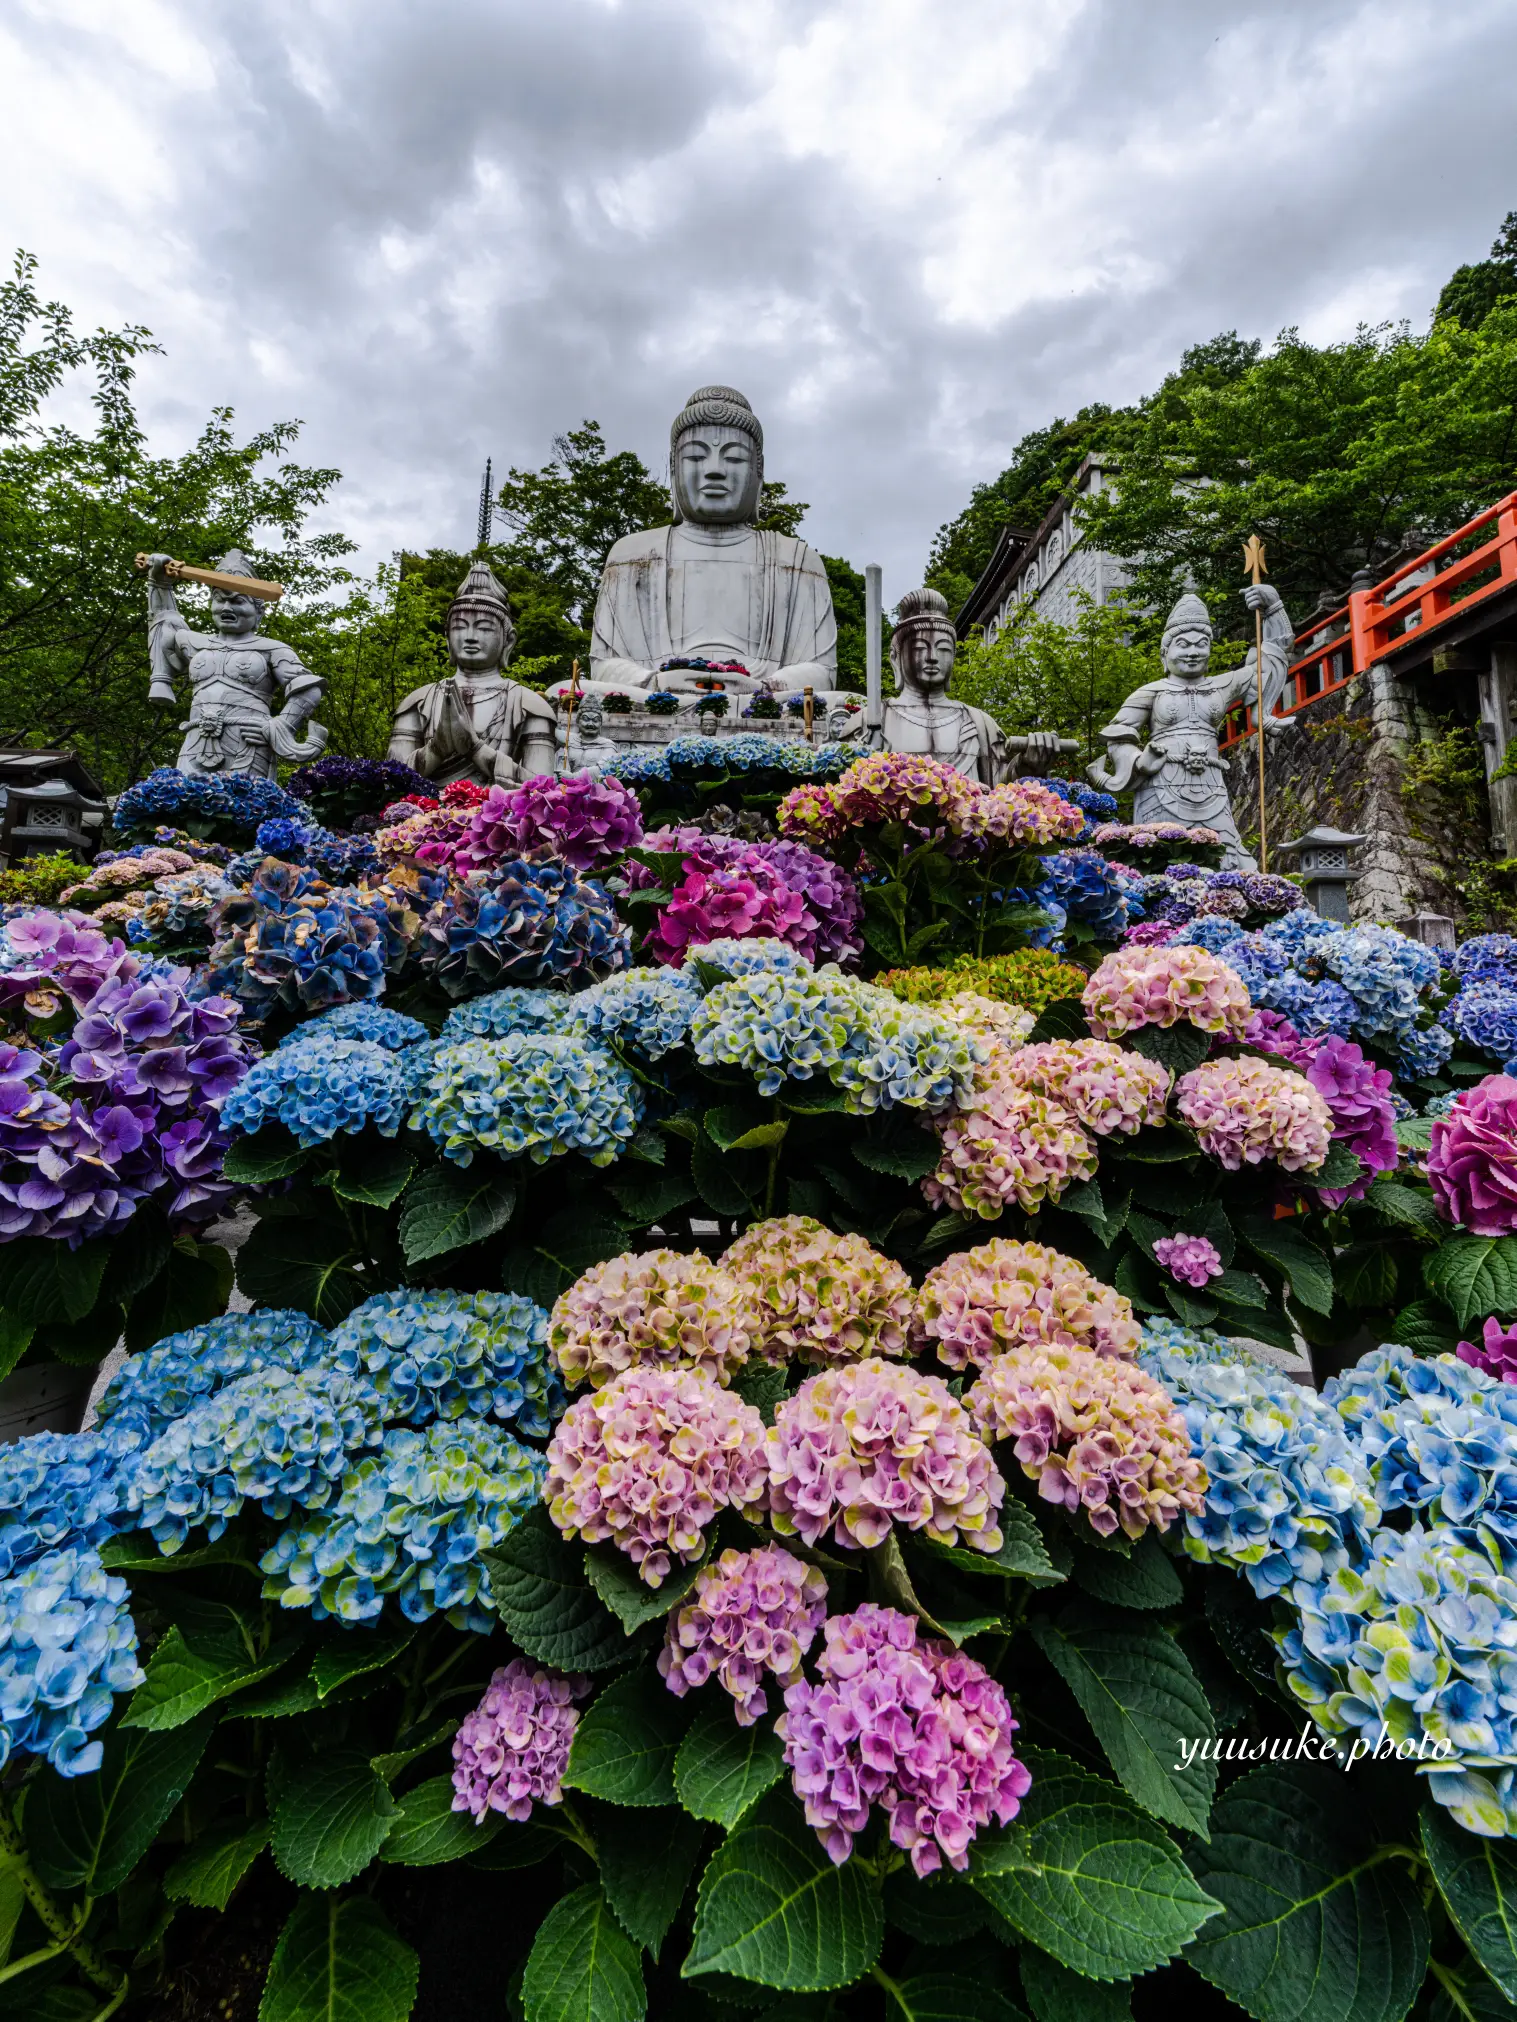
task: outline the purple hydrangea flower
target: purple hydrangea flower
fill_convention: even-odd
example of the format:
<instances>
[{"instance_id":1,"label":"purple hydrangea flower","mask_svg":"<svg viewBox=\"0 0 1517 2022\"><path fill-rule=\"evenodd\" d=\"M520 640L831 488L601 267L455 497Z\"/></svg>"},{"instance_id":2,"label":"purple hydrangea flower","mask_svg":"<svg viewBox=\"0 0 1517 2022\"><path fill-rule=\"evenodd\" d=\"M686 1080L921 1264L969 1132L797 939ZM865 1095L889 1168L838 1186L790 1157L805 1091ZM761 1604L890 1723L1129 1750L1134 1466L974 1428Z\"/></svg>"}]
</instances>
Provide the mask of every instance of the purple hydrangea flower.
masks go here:
<instances>
[{"instance_id":1,"label":"purple hydrangea flower","mask_svg":"<svg viewBox=\"0 0 1517 2022\"><path fill-rule=\"evenodd\" d=\"M579 1716L574 1702L589 1695L590 1679L530 1666L520 1658L495 1671L482 1702L461 1724L453 1744L453 1811L469 1811L479 1824L492 1809L518 1822L527 1820L535 1802L554 1807L561 1801L561 1786Z\"/></svg>"},{"instance_id":2,"label":"purple hydrangea flower","mask_svg":"<svg viewBox=\"0 0 1517 2022\"><path fill-rule=\"evenodd\" d=\"M1203 1288L1211 1278L1221 1275L1224 1269L1219 1251L1208 1238L1179 1233L1156 1241L1153 1247L1155 1259L1177 1281L1198 1289Z\"/></svg>"},{"instance_id":3,"label":"purple hydrangea flower","mask_svg":"<svg viewBox=\"0 0 1517 2022\"><path fill-rule=\"evenodd\" d=\"M1487 1318L1484 1324L1482 1346L1461 1341L1454 1350L1459 1360L1505 1383L1517 1384L1517 1326L1505 1330L1495 1316Z\"/></svg>"},{"instance_id":4,"label":"purple hydrangea flower","mask_svg":"<svg viewBox=\"0 0 1517 2022\"><path fill-rule=\"evenodd\" d=\"M699 1573L692 1598L672 1614L657 1665L671 1692L680 1697L714 1676L734 1700L737 1724L750 1727L767 1708L763 1679L768 1671L785 1687L801 1679L801 1662L825 1616L828 1590L824 1575L777 1547L748 1551L727 1550Z\"/></svg>"}]
</instances>

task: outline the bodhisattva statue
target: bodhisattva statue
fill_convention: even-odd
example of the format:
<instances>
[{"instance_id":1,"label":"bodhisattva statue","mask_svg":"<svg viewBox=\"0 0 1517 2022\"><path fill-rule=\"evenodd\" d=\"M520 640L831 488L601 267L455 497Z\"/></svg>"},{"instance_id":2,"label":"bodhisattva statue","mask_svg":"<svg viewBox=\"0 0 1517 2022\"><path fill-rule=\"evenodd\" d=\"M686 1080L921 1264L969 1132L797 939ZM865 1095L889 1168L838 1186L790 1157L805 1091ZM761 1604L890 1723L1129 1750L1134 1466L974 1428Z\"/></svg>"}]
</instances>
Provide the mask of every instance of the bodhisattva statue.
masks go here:
<instances>
[{"instance_id":1,"label":"bodhisattva statue","mask_svg":"<svg viewBox=\"0 0 1517 2022\"><path fill-rule=\"evenodd\" d=\"M936 591L926 588L906 593L900 600L889 650L897 693L885 702L881 732L875 742L886 750L936 757L968 778L991 787L1023 773L1038 773L1054 769L1061 742L1056 733L1036 732L1026 737L1008 739L991 715L947 694L954 666L957 636L945 599Z\"/></svg>"},{"instance_id":2,"label":"bodhisattva statue","mask_svg":"<svg viewBox=\"0 0 1517 2022\"><path fill-rule=\"evenodd\" d=\"M1230 806L1227 785L1228 762L1218 751L1218 734L1224 717L1237 703L1256 703L1255 655L1252 647L1241 667L1209 675L1213 630L1206 605L1189 591L1176 602L1166 622L1161 647L1165 677L1136 689L1100 734L1109 746L1107 758L1090 766L1089 778L1106 792L1121 792L1135 781L1134 821L1211 827L1224 838L1227 869L1256 870L1255 860L1244 850ZM1285 683L1294 633L1277 591L1267 584L1248 584L1242 592L1249 608L1263 613L1263 688L1267 728Z\"/></svg>"},{"instance_id":3,"label":"bodhisattva statue","mask_svg":"<svg viewBox=\"0 0 1517 2022\"><path fill-rule=\"evenodd\" d=\"M318 757L328 738L324 727L310 722L324 691L324 681L304 665L291 645L258 632L265 605L251 596L217 588L211 590L213 633L197 633L185 622L165 567L171 557L156 553L148 557L150 701L177 708L174 676L187 674L191 689L190 711L177 764L182 772L197 774L229 773L273 778L278 762L305 762ZM234 549L215 565L222 574L251 578L255 575L245 556ZM282 690L286 700L277 716L270 706Z\"/></svg>"},{"instance_id":4,"label":"bodhisattva statue","mask_svg":"<svg viewBox=\"0 0 1517 2022\"><path fill-rule=\"evenodd\" d=\"M695 392L670 429L674 524L632 534L616 542L606 560L594 614L590 686L607 690L695 690L705 677L718 680L734 693L814 691L818 701L836 689L836 627L828 578L820 558L803 540L755 526L763 477L763 432L746 399L732 388L708 385ZM670 658L739 664L747 674L662 667Z\"/></svg>"},{"instance_id":5,"label":"bodhisattva statue","mask_svg":"<svg viewBox=\"0 0 1517 2022\"><path fill-rule=\"evenodd\" d=\"M398 708L388 754L442 787L467 778L485 785L509 784L531 774L551 774L555 768L555 712L541 695L502 673L516 639L507 595L484 561L473 562L447 614L448 651L455 672L408 694Z\"/></svg>"}]
</instances>

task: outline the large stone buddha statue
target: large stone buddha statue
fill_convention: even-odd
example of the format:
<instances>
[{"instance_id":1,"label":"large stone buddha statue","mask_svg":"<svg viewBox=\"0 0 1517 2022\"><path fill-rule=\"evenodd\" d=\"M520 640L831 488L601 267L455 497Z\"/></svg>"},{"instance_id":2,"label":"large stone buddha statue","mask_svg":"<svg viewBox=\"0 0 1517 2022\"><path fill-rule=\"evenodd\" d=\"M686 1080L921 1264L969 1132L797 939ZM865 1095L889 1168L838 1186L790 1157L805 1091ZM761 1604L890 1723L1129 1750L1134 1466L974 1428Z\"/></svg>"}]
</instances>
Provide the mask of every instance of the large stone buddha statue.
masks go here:
<instances>
[{"instance_id":1,"label":"large stone buddha statue","mask_svg":"<svg viewBox=\"0 0 1517 2022\"><path fill-rule=\"evenodd\" d=\"M670 429L674 524L625 536L612 547L606 561L594 614L590 684L598 690L690 690L713 678L739 694L765 687L778 694L812 688L819 699L836 689L836 628L828 579L820 557L802 540L755 526L763 477L763 431L747 400L732 388L707 385L694 393ZM676 658L723 666L720 673L664 666Z\"/></svg>"}]
</instances>

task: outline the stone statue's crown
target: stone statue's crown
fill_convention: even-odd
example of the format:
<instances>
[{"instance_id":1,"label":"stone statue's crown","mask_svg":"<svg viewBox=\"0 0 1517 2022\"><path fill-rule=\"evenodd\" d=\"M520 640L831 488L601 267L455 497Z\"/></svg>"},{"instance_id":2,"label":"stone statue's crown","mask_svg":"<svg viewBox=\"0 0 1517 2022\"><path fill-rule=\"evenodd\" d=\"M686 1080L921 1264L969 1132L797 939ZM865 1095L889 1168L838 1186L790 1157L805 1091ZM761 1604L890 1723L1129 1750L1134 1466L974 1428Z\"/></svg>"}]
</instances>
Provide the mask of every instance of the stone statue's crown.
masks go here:
<instances>
[{"instance_id":1,"label":"stone statue's crown","mask_svg":"<svg viewBox=\"0 0 1517 2022\"><path fill-rule=\"evenodd\" d=\"M225 554L214 566L218 572L252 578L255 572L247 557L240 550L234 549Z\"/></svg>"},{"instance_id":2,"label":"stone statue's crown","mask_svg":"<svg viewBox=\"0 0 1517 2022\"><path fill-rule=\"evenodd\" d=\"M763 448L762 428L747 399L735 389L721 385L709 385L697 389L689 398L684 408L675 418L671 428L671 446L686 429L698 426L724 426L738 429L751 437L759 449Z\"/></svg>"},{"instance_id":3,"label":"stone statue's crown","mask_svg":"<svg viewBox=\"0 0 1517 2022\"><path fill-rule=\"evenodd\" d=\"M497 580L489 566L481 560L475 560L470 566L449 608L449 619L453 610L461 605L486 606L496 611L509 625L511 621L511 606L505 589Z\"/></svg>"},{"instance_id":4,"label":"stone statue's crown","mask_svg":"<svg viewBox=\"0 0 1517 2022\"><path fill-rule=\"evenodd\" d=\"M949 617L948 603L939 592L930 588L923 588L903 593L897 607L897 628L915 620Z\"/></svg>"},{"instance_id":5,"label":"stone statue's crown","mask_svg":"<svg viewBox=\"0 0 1517 2022\"><path fill-rule=\"evenodd\" d=\"M1199 629L1211 632L1212 626L1209 612L1203 600L1194 592L1186 591L1175 603L1165 623L1163 639L1168 640L1173 634L1185 630Z\"/></svg>"}]
</instances>

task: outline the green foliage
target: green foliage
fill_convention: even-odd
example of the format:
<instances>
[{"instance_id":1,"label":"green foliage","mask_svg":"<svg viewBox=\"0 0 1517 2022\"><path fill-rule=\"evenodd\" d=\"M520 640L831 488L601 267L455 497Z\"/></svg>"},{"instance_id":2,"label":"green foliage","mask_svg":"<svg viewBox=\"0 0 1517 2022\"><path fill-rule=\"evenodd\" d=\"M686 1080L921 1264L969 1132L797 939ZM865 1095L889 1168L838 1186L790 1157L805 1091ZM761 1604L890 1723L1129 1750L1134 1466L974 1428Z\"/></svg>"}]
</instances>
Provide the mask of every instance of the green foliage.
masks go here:
<instances>
[{"instance_id":1,"label":"green foliage","mask_svg":"<svg viewBox=\"0 0 1517 2022\"><path fill-rule=\"evenodd\" d=\"M1451 319L1467 330L1478 329L1498 303L1517 295L1517 212L1508 212L1486 261L1458 266L1441 291L1435 311L1435 320Z\"/></svg>"},{"instance_id":2,"label":"green foliage","mask_svg":"<svg viewBox=\"0 0 1517 2022\"><path fill-rule=\"evenodd\" d=\"M1079 614L1072 626L1041 618L1027 605L988 643L979 631L959 648L951 692L960 699L991 714L1009 734L1023 734L1039 728L1079 741L1079 755L1059 760L1059 768L1077 776L1105 749L1097 734L1133 690L1163 673L1154 646L1133 644L1134 614L1120 595L1100 605L1082 588L1073 593Z\"/></svg>"},{"instance_id":3,"label":"green foliage","mask_svg":"<svg viewBox=\"0 0 1517 2022\"><path fill-rule=\"evenodd\" d=\"M53 905L66 888L88 875L88 867L65 852L30 856L0 873L0 904Z\"/></svg>"},{"instance_id":4,"label":"green foliage","mask_svg":"<svg viewBox=\"0 0 1517 2022\"><path fill-rule=\"evenodd\" d=\"M407 2022L415 1999L419 1970L416 1952L397 1937L378 1906L363 1896L304 1895L299 1899L282 1932L272 1960L259 2013L259 2022Z\"/></svg>"},{"instance_id":5,"label":"green foliage","mask_svg":"<svg viewBox=\"0 0 1517 2022\"><path fill-rule=\"evenodd\" d=\"M674 1767L675 1787L682 1806L695 1817L731 1830L765 1791L783 1775L782 1746L770 1727L756 1723L746 1728L736 1726L725 1706L715 1701L702 1708L680 1744Z\"/></svg>"},{"instance_id":6,"label":"green foliage","mask_svg":"<svg viewBox=\"0 0 1517 2022\"><path fill-rule=\"evenodd\" d=\"M669 494L632 450L608 453L599 423L589 419L553 439L553 458L538 471L511 469L498 494L498 513L511 530L512 539L502 550L505 561L530 569L562 590L578 624L587 626L605 556L618 539L644 528L668 523L671 513Z\"/></svg>"},{"instance_id":7,"label":"green foliage","mask_svg":"<svg viewBox=\"0 0 1517 2022\"><path fill-rule=\"evenodd\" d=\"M646 1996L638 1947L621 1929L600 1887L590 1885L572 1892L551 1909L535 1937L523 1980L522 1997L526 2022L639 2022L646 2012Z\"/></svg>"}]
</instances>

